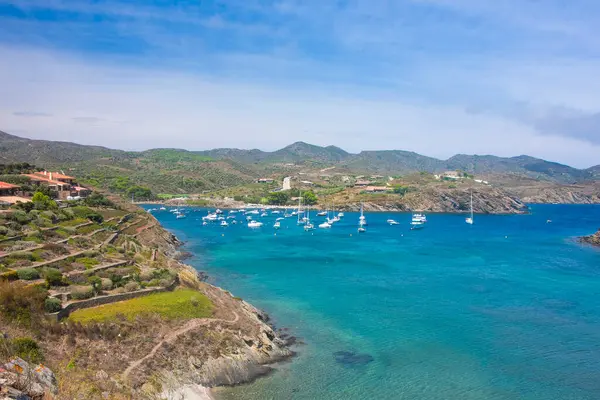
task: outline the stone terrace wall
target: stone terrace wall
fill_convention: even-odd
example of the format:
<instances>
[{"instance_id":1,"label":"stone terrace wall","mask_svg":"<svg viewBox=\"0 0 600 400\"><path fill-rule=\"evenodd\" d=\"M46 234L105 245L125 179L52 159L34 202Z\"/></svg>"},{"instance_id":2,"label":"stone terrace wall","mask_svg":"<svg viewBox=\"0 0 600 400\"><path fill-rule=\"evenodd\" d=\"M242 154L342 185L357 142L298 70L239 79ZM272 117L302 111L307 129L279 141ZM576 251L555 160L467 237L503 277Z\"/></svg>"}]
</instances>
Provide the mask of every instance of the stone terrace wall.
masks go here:
<instances>
[{"instance_id":1,"label":"stone terrace wall","mask_svg":"<svg viewBox=\"0 0 600 400\"><path fill-rule=\"evenodd\" d=\"M66 318L73 312L80 309L84 309L131 299L141 297L146 295L170 291L174 290L179 283L177 278L173 283L166 287L145 289L133 292L109 295L95 297L90 299L70 303L57 313L50 314L50 316L59 320Z\"/></svg>"}]
</instances>

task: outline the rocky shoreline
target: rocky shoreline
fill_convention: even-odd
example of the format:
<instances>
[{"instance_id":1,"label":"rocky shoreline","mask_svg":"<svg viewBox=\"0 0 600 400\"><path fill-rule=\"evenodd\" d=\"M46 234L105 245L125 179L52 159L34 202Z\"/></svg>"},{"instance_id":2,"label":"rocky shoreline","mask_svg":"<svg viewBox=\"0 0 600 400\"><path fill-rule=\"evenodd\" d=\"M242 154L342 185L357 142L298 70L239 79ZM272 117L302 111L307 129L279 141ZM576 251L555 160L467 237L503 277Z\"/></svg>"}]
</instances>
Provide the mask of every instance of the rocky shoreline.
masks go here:
<instances>
[{"instance_id":1,"label":"rocky shoreline","mask_svg":"<svg viewBox=\"0 0 600 400\"><path fill-rule=\"evenodd\" d=\"M187 397L192 393L201 393L206 398L207 390L193 390L194 385L204 388L239 385L251 382L274 371L274 364L290 359L296 354L291 348L297 342L296 338L275 327L269 315L221 288L206 283L207 275L187 265L182 264L173 259L184 271L182 275L186 285L195 287L209 297L222 313L236 316L235 322L231 324L232 329L222 325L214 329L227 337L227 349L209 357L200 357L184 350L179 356L173 355L169 372L165 374L169 378L163 388L173 395L168 398L190 398L180 396L184 391ZM180 249L183 243L172 234L164 229L158 222L156 228L137 239L158 245L168 255L175 257L182 253Z\"/></svg>"},{"instance_id":2,"label":"rocky shoreline","mask_svg":"<svg viewBox=\"0 0 600 400\"><path fill-rule=\"evenodd\" d=\"M587 236L581 237L579 239L580 242L591 245L595 246L600 247L600 228L595 234Z\"/></svg>"}]
</instances>

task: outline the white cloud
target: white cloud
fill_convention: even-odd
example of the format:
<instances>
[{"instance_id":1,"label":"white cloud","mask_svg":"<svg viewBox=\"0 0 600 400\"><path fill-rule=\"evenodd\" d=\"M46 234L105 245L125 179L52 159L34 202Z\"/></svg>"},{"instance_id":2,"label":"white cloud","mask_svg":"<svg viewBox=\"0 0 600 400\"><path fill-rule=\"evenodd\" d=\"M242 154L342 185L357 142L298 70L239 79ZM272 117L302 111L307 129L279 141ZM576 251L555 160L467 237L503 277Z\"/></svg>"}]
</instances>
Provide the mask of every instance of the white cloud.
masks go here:
<instances>
[{"instance_id":1,"label":"white cloud","mask_svg":"<svg viewBox=\"0 0 600 400\"><path fill-rule=\"evenodd\" d=\"M374 90L364 97L353 88L340 87L333 94L327 86L301 85L284 87L251 84L154 69L147 69L101 64L54 52L28 51L5 47L0 49L0 84L4 94L0 99L0 118L3 130L21 129L27 131L25 136L43 139L64 140L129 149L145 149L155 147L176 147L190 149L204 149L218 147L258 148L273 150L297 140L302 140L322 145L334 144L351 151L374 149L404 149L445 158L457 153L488 153L506 156L528 154L583 166L596 163L600 148L572 138L539 135L530 125L501 116L485 113L468 113L462 106L438 105L377 94ZM20 110L34 110L51 116L43 118L25 118L14 115Z\"/></svg>"}]
</instances>

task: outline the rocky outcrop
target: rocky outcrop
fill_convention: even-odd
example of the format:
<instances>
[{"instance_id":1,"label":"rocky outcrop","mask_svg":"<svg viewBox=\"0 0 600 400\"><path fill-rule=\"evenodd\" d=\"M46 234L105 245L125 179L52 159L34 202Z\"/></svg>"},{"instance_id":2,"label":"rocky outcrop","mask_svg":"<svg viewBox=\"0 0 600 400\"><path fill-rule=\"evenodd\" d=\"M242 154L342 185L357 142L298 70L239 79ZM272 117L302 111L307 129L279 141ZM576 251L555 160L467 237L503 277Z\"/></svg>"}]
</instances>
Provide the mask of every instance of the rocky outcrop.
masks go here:
<instances>
[{"instance_id":1,"label":"rocky outcrop","mask_svg":"<svg viewBox=\"0 0 600 400\"><path fill-rule=\"evenodd\" d=\"M596 204L600 203L600 188L596 185L553 185L551 186L538 186L522 187L510 189L510 191L520 196L524 202L528 203L549 204Z\"/></svg>"},{"instance_id":2,"label":"rocky outcrop","mask_svg":"<svg viewBox=\"0 0 600 400\"><path fill-rule=\"evenodd\" d=\"M413 192L409 192L403 196L384 195L364 202L365 211L412 212L463 213L469 212L470 207L470 191L461 189L454 190L450 189L429 188ZM517 197L497 188L485 188L473 192L473 207L475 213L488 214L517 214L526 213L528 209L524 202ZM344 211L356 211L360 209L360 202L351 202L341 206Z\"/></svg>"},{"instance_id":3,"label":"rocky outcrop","mask_svg":"<svg viewBox=\"0 0 600 400\"><path fill-rule=\"evenodd\" d=\"M57 393L57 382L54 373L48 368L42 365L34 366L22 359L17 357L0 367L0 399L32 399L34 400L46 398L51 395Z\"/></svg>"},{"instance_id":4,"label":"rocky outcrop","mask_svg":"<svg viewBox=\"0 0 600 400\"><path fill-rule=\"evenodd\" d=\"M581 237L580 240L581 242L600 247L600 230L594 234L589 236L587 236Z\"/></svg>"}]
</instances>

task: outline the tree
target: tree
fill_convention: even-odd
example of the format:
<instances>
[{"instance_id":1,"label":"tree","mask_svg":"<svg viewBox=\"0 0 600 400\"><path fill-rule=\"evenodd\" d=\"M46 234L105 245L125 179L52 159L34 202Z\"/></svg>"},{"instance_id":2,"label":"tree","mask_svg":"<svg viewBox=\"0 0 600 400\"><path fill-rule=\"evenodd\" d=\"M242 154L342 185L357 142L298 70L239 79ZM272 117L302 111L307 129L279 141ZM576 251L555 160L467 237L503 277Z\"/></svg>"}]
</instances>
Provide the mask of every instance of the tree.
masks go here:
<instances>
[{"instance_id":1,"label":"tree","mask_svg":"<svg viewBox=\"0 0 600 400\"><path fill-rule=\"evenodd\" d=\"M134 186L130 188L129 188L127 192L127 193L129 197L133 196L135 200L150 200L154 198L154 196L152 192L149 188L140 186Z\"/></svg>"},{"instance_id":2,"label":"tree","mask_svg":"<svg viewBox=\"0 0 600 400\"><path fill-rule=\"evenodd\" d=\"M51 199L47 194L37 191L32 198L32 203L34 204L34 208L38 210L42 210L57 209L57 205L55 201Z\"/></svg>"},{"instance_id":3,"label":"tree","mask_svg":"<svg viewBox=\"0 0 600 400\"><path fill-rule=\"evenodd\" d=\"M281 191L279 192L275 192L269 193L268 197L267 198L268 204L273 205L286 205L289 200L289 195L285 192Z\"/></svg>"},{"instance_id":4,"label":"tree","mask_svg":"<svg viewBox=\"0 0 600 400\"><path fill-rule=\"evenodd\" d=\"M304 192L303 195L302 194L304 204L311 205L312 205L316 204L318 200L317 197L314 192L310 191L306 191L308 192Z\"/></svg>"}]
</instances>

